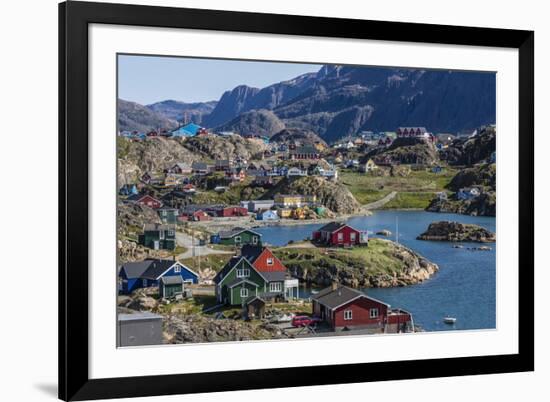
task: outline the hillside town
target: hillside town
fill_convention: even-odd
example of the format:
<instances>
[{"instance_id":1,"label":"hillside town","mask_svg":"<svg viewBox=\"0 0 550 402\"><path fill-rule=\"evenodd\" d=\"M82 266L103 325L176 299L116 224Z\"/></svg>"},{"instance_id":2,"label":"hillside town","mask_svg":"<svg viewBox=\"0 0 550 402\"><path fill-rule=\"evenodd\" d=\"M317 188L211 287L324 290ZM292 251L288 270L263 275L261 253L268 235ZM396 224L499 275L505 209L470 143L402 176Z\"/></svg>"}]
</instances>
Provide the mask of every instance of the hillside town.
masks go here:
<instances>
[{"instance_id":1,"label":"hillside town","mask_svg":"<svg viewBox=\"0 0 550 402\"><path fill-rule=\"evenodd\" d=\"M118 271L119 346L170 343L287 338L350 334L402 333L420 331L412 312L370 296L364 288L400 286L423 282L436 273L439 267L389 238L391 230L378 232L358 229L345 221L351 217L369 216L373 210L388 208L411 209L495 216L495 126L485 126L463 133L433 133L424 127L396 127L394 132L362 131L329 144L316 135L303 135L298 129L281 138L211 130L191 122L184 122L175 129L160 128L146 132L122 131L118 132L119 174L119 244L120 260ZM299 242L275 246L264 240L258 228L291 226L306 223L317 224L317 228ZM233 144L244 144L242 152L224 153ZM143 162L143 149L153 149L152 161ZM185 156L178 160L174 148L181 148ZM320 262L308 268L307 259ZM135 330L141 326L153 331ZM315 286L305 293L304 286Z\"/></svg>"}]
</instances>

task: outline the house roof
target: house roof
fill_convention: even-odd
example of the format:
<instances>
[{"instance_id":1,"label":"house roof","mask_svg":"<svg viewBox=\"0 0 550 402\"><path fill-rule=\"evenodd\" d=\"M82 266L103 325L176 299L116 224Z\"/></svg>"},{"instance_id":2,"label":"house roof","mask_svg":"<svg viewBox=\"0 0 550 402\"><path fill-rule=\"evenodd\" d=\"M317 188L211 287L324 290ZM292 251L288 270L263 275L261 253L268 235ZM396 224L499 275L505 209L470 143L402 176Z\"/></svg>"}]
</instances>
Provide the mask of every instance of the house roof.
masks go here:
<instances>
[{"instance_id":1,"label":"house roof","mask_svg":"<svg viewBox=\"0 0 550 402\"><path fill-rule=\"evenodd\" d=\"M336 222L331 222L325 225L318 229L318 231L321 231L328 232L332 233L340 229L345 226L349 226L344 222L338 222L334 221Z\"/></svg>"},{"instance_id":2,"label":"house roof","mask_svg":"<svg viewBox=\"0 0 550 402\"><path fill-rule=\"evenodd\" d=\"M149 197L155 200L157 199L147 194L140 193L138 194L134 194L126 198L128 199L125 200L132 201L138 201L145 197Z\"/></svg>"},{"instance_id":3,"label":"house roof","mask_svg":"<svg viewBox=\"0 0 550 402\"><path fill-rule=\"evenodd\" d=\"M246 231L250 232L259 236L261 236L262 235L250 229L249 229L237 227L227 231L220 231L219 233L219 237L223 239L226 238L230 238L239 234Z\"/></svg>"},{"instance_id":4,"label":"house roof","mask_svg":"<svg viewBox=\"0 0 550 402\"><path fill-rule=\"evenodd\" d=\"M260 302L260 303L265 305L265 301L258 296L254 295L247 298L244 303L247 305L251 304L252 302L256 301Z\"/></svg>"},{"instance_id":5,"label":"house roof","mask_svg":"<svg viewBox=\"0 0 550 402\"><path fill-rule=\"evenodd\" d=\"M162 320L162 316L160 315L149 312L138 312L140 313L126 314L118 314L118 321L124 321L145 320L153 320L151 319L158 320Z\"/></svg>"},{"instance_id":6,"label":"house roof","mask_svg":"<svg viewBox=\"0 0 550 402\"><path fill-rule=\"evenodd\" d=\"M175 232L175 225L158 224L154 223L152 224L144 224L144 231L149 231L174 230Z\"/></svg>"},{"instance_id":7,"label":"house roof","mask_svg":"<svg viewBox=\"0 0 550 402\"><path fill-rule=\"evenodd\" d=\"M314 146L308 145L304 145L296 148L292 153L305 154L318 154L319 152Z\"/></svg>"},{"instance_id":8,"label":"house roof","mask_svg":"<svg viewBox=\"0 0 550 402\"><path fill-rule=\"evenodd\" d=\"M316 301L331 309L335 309L356 299L361 297L368 298L388 306L387 304L373 298L371 298L359 291L342 285L338 285L335 290L331 287L326 288L322 290L318 293L311 296L312 300Z\"/></svg>"},{"instance_id":9,"label":"house roof","mask_svg":"<svg viewBox=\"0 0 550 402\"><path fill-rule=\"evenodd\" d=\"M203 162L193 162L192 165L192 169L197 170L207 170L208 168L207 164Z\"/></svg>"},{"instance_id":10,"label":"house roof","mask_svg":"<svg viewBox=\"0 0 550 402\"><path fill-rule=\"evenodd\" d=\"M160 279L160 281L164 284L170 285L175 284L182 284L184 283L183 278L179 275L174 275L172 276L165 276Z\"/></svg>"},{"instance_id":11,"label":"house roof","mask_svg":"<svg viewBox=\"0 0 550 402\"><path fill-rule=\"evenodd\" d=\"M286 277L286 271L261 271L262 277L263 275L268 282L284 281Z\"/></svg>"},{"instance_id":12,"label":"house roof","mask_svg":"<svg viewBox=\"0 0 550 402\"><path fill-rule=\"evenodd\" d=\"M241 249L241 256L245 258L252 264L253 264L256 259L260 256L264 249L265 248L261 246L247 245L243 245Z\"/></svg>"},{"instance_id":13,"label":"house roof","mask_svg":"<svg viewBox=\"0 0 550 402\"><path fill-rule=\"evenodd\" d=\"M149 266L145 272L140 276L143 278L152 279L156 279L160 276L167 270L177 262L170 260L166 260L156 259L154 260L150 260L151 262Z\"/></svg>"},{"instance_id":14,"label":"house roof","mask_svg":"<svg viewBox=\"0 0 550 402\"><path fill-rule=\"evenodd\" d=\"M148 260L144 260L146 261L132 262L126 263L121 266L121 269L123 269L128 279L140 278L150 265L152 261Z\"/></svg>"}]
</instances>

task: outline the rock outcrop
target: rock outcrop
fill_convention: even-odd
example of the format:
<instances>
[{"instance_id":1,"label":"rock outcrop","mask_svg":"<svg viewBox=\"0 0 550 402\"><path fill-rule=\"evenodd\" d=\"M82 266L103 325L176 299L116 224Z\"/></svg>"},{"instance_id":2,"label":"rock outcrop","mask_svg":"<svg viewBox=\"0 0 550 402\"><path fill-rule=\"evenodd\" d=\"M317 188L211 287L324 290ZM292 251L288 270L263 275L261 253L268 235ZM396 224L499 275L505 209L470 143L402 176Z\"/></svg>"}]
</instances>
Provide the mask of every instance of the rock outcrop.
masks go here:
<instances>
[{"instance_id":1,"label":"rock outcrop","mask_svg":"<svg viewBox=\"0 0 550 402\"><path fill-rule=\"evenodd\" d=\"M431 165L438 162L439 158L437 150L433 143L429 140L417 138L396 138L390 146L386 148L376 149L367 154L366 159L372 158L376 160L380 158L399 164L414 164Z\"/></svg>"},{"instance_id":2,"label":"rock outcrop","mask_svg":"<svg viewBox=\"0 0 550 402\"><path fill-rule=\"evenodd\" d=\"M357 213L361 208L360 204L346 187L341 183L329 181L319 176L310 176L293 179L286 178L280 181L275 188L268 193L264 198L271 196L278 193L283 194L292 194L315 195L318 203L322 204L331 211L338 214L350 214Z\"/></svg>"},{"instance_id":3,"label":"rock outcrop","mask_svg":"<svg viewBox=\"0 0 550 402\"><path fill-rule=\"evenodd\" d=\"M216 319L199 315L168 315L163 322L165 343L173 344L236 341L271 339L281 339L289 337L285 331L274 325L266 322L262 322L258 325L240 320L226 319Z\"/></svg>"},{"instance_id":4,"label":"rock outcrop","mask_svg":"<svg viewBox=\"0 0 550 402\"><path fill-rule=\"evenodd\" d=\"M480 226L472 224L465 224L458 222L446 221L432 222L426 231L417 237L418 240L443 241L462 242L481 242L483 243L496 241L496 235L488 230Z\"/></svg>"},{"instance_id":5,"label":"rock outcrop","mask_svg":"<svg viewBox=\"0 0 550 402\"><path fill-rule=\"evenodd\" d=\"M461 138L457 138L450 144L448 148L444 149L440 152L441 159L446 161L451 165L472 165L489 159L491 155L496 149L496 128L492 126L478 128L478 132L474 137Z\"/></svg>"},{"instance_id":6,"label":"rock outcrop","mask_svg":"<svg viewBox=\"0 0 550 402\"><path fill-rule=\"evenodd\" d=\"M316 248L282 249L276 251L277 255L293 275L302 281L312 285L323 287L328 286L335 281L344 285L356 288L367 287L386 287L405 286L418 283L427 280L439 270L438 266L412 250L404 246L385 239L371 239L368 247L364 247L361 254L356 254L347 250L336 250L330 251Z\"/></svg>"}]
</instances>

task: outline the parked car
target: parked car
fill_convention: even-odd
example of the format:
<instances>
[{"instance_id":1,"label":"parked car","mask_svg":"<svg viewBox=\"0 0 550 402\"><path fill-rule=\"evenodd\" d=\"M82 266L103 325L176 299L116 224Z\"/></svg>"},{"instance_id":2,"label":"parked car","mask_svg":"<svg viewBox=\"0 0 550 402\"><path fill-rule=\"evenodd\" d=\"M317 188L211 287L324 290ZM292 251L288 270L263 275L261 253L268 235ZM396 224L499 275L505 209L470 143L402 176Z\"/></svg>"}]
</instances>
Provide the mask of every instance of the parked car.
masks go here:
<instances>
[{"instance_id":1,"label":"parked car","mask_svg":"<svg viewBox=\"0 0 550 402\"><path fill-rule=\"evenodd\" d=\"M322 320L317 317L299 316L294 316L292 320L291 325L294 327L299 327L314 326L319 322Z\"/></svg>"}]
</instances>

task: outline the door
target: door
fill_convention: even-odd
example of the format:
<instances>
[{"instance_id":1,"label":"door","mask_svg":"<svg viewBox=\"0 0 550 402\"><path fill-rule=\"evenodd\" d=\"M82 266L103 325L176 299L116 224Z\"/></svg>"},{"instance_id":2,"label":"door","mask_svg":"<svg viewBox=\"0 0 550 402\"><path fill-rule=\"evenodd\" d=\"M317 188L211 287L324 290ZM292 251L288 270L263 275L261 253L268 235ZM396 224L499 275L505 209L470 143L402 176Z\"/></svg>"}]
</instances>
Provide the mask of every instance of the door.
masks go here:
<instances>
[{"instance_id":1,"label":"door","mask_svg":"<svg viewBox=\"0 0 550 402\"><path fill-rule=\"evenodd\" d=\"M155 240L154 243L154 250L159 250L160 246L160 244L159 240Z\"/></svg>"}]
</instances>

